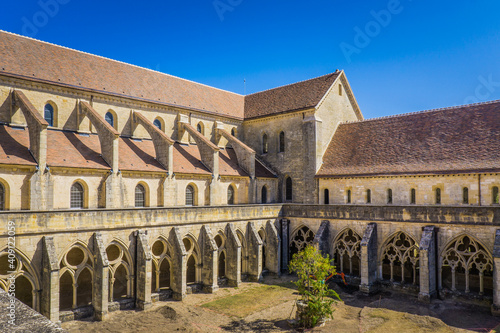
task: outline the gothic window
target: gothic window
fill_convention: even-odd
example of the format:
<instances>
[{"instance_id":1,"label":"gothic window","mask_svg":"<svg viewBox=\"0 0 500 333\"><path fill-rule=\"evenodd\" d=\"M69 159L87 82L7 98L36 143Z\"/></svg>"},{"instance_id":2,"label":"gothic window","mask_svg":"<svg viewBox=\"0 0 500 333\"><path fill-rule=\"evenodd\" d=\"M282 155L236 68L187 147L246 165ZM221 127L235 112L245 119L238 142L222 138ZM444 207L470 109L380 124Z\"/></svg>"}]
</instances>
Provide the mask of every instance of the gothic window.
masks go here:
<instances>
[{"instance_id":1,"label":"gothic window","mask_svg":"<svg viewBox=\"0 0 500 333\"><path fill-rule=\"evenodd\" d=\"M495 185L492 189L492 203L495 204L499 204L500 200L499 192L499 188L496 186Z\"/></svg>"},{"instance_id":2,"label":"gothic window","mask_svg":"<svg viewBox=\"0 0 500 333\"><path fill-rule=\"evenodd\" d=\"M388 204L392 204L393 202L393 193L392 189L388 189L387 192L387 202Z\"/></svg>"},{"instance_id":3,"label":"gothic window","mask_svg":"<svg viewBox=\"0 0 500 333\"><path fill-rule=\"evenodd\" d=\"M153 265L152 279L151 288L152 292L160 292L167 289L171 287L171 264L170 266L171 259L171 255L170 248L168 244L164 239L160 238L155 242L151 248Z\"/></svg>"},{"instance_id":4,"label":"gothic window","mask_svg":"<svg viewBox=\"0 0 500 333\"><path fill-rule=\"evenodd\" d=\"M442 264L440 278L441 286L455 291L459 289L467 293L471 291L483 294L486 290L491 294L493 283L492 279L493 271L493 260L483 246L469 236L463 235L447 246L442 258Z\"/></svg>"},{"instance_id":5,"label":"gothic window","mask_svg":"<svg viewBox=\"0 0 500 333\"><path fill-rule=\"evenodd\" d=\"M329 190L328 189L324 189L324 204L327 205L330 203L329 192Z\"/></svg>"},{"instance_id":6,"label":"gothic window","mask_svg":"<svg viewBox=\"0 0 500 333\"><path fill-rule=\"evenodd\" d=\"M357 233L350 229L347 229L339 235L336 239L334 243L334 249L333 249L335 261L337 266L337 270L353 276L360 276L360 263L361 249L360 245L361 241L361 237Z\"/></svg>"},{"instance_id":7,"label":"gothic window","mask_svg":"<svg viewBox=\"0 0 500 333\"><path fill-rule=\"evenodd\" d=\"M441 204L441 190L440 188L436 188L435 191L435 203L437 204Z\"/></svg>"},{"instance_id":8,"label":"gothic window","mask_svg":"<svg viewBox=\"0 0 500 333\"><path fill-rule=\"evenodd\" d=\"M236 133L234 128L232 128L231 131L231 135L234 137L236 137Z\"/></svg>"},{"instance_id":9,"label":"gothic window","mask_svg":"<svg viewBox=\"0 0 500 333\"><path fill-rule=\"evenodd\" d=\"M292 181L291 177L287 177L285 183L285 201L291 201L293 200L293 196Z\"/></svg>"},{"instance_id":10,"label":"gothic window","mask_svg":"<svg viewBox=\"0 0 500 333\"><path fill-rule=\"evenodd\" d=\"M228 188L227 193L227 201L228 205L234 205L235 199L235 191L232 185L231 184Z\"/></svg>"},{"instance_id":11,"label":"gothic window","mask_svg":"<svg viewBox=\"0 0 500 333\"><path fill-rule=\"evenodd\" d=\"M162 130L162 125L160 120L159 119L155 119L153 123L153 125L157 127L158 129Z\"/></svg>"},{"instance_id":12,"label":"gothic window","mask_svg":"<svg viewBox=\"0 0 500 333\"><path fill-rule=\"evenodd\" d=\"M267 134L264 134L262 138L262 154L264 154L268 153L268 138Z\"/></svg>"},{"instance_id":13,"label":"gothic window","mask_svg":"<svg viewBox=\"0 0 500 333\"><path fill-rule=\"evenodd\" d=\"M188 284L196 283L198 279L198 261L199 255L197 247L195 245L196 240L190 238L186 236L183 240L184 247L187 253L188 258L186 268L186 280Z\"/></svg>"},{"instance_id":14,"label":"gothic window","mask_svg":"<svg viewBox=\"0 0 500 333\"><path fill-rule=\"evenodd\" d=\"M5 210L5 189L4 185L0 183L0 211L3 210Z\"/></svg>"},{"instance_id":15,"label":"gothic window","mask_svg":"<svg viewBox=\"0 0 500 333\"><path fill-rule=\"evenodd\" d=\"M410 204L416 204L416 190L412 188L410 192L411 192L410 195Z\"/></svg>"},{"instance_id":16,"label":"gothic window","mask_svg":"<svg viewBox=\"0 0 500 333\"><path fill-rule=\"evenodd\" d=\"M197 124L197 131L203 135L204 135L204 128L202 123L201 122Z\"/></svg>"},{"instance_id":17,"label":"gothic window","mask_svg":"<svg viewBox=\"0 0 500 333\"><path fill-rule=\"evenodd\" d=\"M366 194L366 203L369 204L371 203L371 190L369 189L367 189Z\"/></svg>"},{"instance_id":18,"label":"gothic window","mask_svg":"<svg viewBox=\"0 0 500 333\"><path fill-rule=\"evenodd\" d=\"M71 188L70 199L70 207L74 209L79 209L84 208L84 190L83 186L79 183L78 182L73 184Z\"/></svg>"},{"instance_id":19,"label":"gothic window","mask_svg":"<svg viewBox=\"0 0 500 333\"><path fill-rule=\"evenodd\" d=\"M93 281L92 277L93 273L93 257L89 251L82 244L75 244L64 256L60 263L59 294L59 298L60 310L68 310L90 305L92 301L92 297Z\"/></svg>"},{"instance_id":20,"label":"gothic window","mask_svg":"<svg viewBox=\"0 0 500 333\"><path fill-rule=\"evenodd\" d=\"M185 199L185 205L188 206L194 206L195 204L194 197L195 199L195 191L193 186L192 185L188 185L186 188Z\"/></svg>"},{"instance_id":21,"label":"gothic window","mask_svg":"<svg viewBox=\"0 0 500 333\"><path fill-rule=\"evenodd\" d=\"M135 189L135 207L145 207L146 203L146 191L144 186L140 184L138 184Z\"/></svg>"},{"instance_id":22,"label":"gothic window","mask_svg":"<svg viewBox=\"0 0 500 333\"><path fill-rule=\"evenodd\" d=\"M10 283L14 283L15 290L10 290L10 292L14 292L16 299L38 311L38 299L39 295L38 291L40 288L35 271L28 260L24 259L22 255L15 250L5 248L0 254L0 288L7 292L8 292Z\"/></svg>"},{"instance_id":23,"label":"gothic window","mask_svg":"<svg viewBox=\"0 0 500 333\"><path fill-rule=\"evenodd\" d=\"M261 203L267 203L267 187L265 186L263 186L261 192Z\"/></svg>"},{"instance_id":24,"label":"gothic window","mask_svg":"<svg viewBox=\"0 0 500 333\"><path fill-rule=\"evenodd\" d=\"M313 242L315 235L308 227L304 226L301 228L297 231L292 239L290 249L290 259L295 254L299 252L307 246Z\"/></svg>"},{"instance_id":25,"label":"gothic window","mask_svg":"<svg viewBox=\"0 0 500 333\"><path fill-rule=\"evenodd\" d=\"M349 189L347 190L346 199L346 203L350 204L351 202L351 190Z\"/></svg>"},{"instance_id":26,"label":"gothic window","mask_svg":"<svg viewBox=\"0 0 500 333\"><path fill-rule=\"evenodd\" d=\"M192 255L190 255L188 260L187 262L186 279L187 283L195 283L196 281L196 261L194 256Z\"/></svg>"},{"instance_id":27,"label":"gothic window","mask_svg":"<svg viewBox=\"0 0 500 333\"><path fill-rule=\"evenodd\" d=\"M114 128L114 117L112 113L111 112L107 112L105 115L105 121Z\"/></svg>"},{"instance_id":28,"label":"gothic window","mask_svg":"<svg viewBox=\"0 0 500 333\"><path fill-rule=\"evenodd\" d=\"M284 152L285 150L285 134L282 130L282 132L280 132L279 137L279 152Z\"/></svg>"},{"instance_id":29,"label":"gothic window","mask_svg":"<svg viewBox=\"0 0 500 333\"><path fill-rule=\"evenodd\" d=\"M110 284L109 291L109 301L119 300L124 298L128 298L132 297L133 281L130 277L131 276L132 262L127 249L117 242L113 242L106 248L106 252L109 263L109 280Z\"/></svg>"},{"instance_id":30,"label":"gothic window","mask_svg":"<svg viewBox=\"0 0 500 333\"><path fill-rule=\"evenodd\" d=\"M463 204L469 204L469 192L467 187L464 187L462 192L463 198Z\"/></svg>"},{"instance_id":31,"label":"gothic window","mask_svg":"<svg viewBox=\"0 0 500 333\"><path fill-rule=\"evenodd\" d=\"M383 278L392 282L399 280L402 284L406 281L411 281L416 286L418 282L419 256L419 248L415 240L403 232L398 232L396 235L392 236L385 246L382 256L382 272Z\"/></svg>"},{"instance_id":32,"label":"gothic window","mask_svg":"<svg viewBox=\"0 0 500 333\"><path fill-rule=\"evenodd\" d=\"M48 122L49 126L54 126L54 109L52 105L48 103L47 103L44 108L44 119Z\"/></svg>"}]
</instances>

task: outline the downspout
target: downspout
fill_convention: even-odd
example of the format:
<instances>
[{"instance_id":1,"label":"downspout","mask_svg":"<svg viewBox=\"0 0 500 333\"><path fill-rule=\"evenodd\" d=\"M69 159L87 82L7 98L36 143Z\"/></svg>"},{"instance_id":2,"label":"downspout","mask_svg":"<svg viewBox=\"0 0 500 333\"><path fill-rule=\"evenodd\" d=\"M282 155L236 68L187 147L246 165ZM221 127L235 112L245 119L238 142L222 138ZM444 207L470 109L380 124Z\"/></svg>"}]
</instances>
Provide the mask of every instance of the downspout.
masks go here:
<instances>
[{"instance_id":1,"label":"downspout","mask_svg":"<svg viewBox=\"0 0 500 333\"><path fill-rule=\"evenodd\" d=\"M478 174L478 206L481 206L481 174Z\"/></svg>"}]
</instances>

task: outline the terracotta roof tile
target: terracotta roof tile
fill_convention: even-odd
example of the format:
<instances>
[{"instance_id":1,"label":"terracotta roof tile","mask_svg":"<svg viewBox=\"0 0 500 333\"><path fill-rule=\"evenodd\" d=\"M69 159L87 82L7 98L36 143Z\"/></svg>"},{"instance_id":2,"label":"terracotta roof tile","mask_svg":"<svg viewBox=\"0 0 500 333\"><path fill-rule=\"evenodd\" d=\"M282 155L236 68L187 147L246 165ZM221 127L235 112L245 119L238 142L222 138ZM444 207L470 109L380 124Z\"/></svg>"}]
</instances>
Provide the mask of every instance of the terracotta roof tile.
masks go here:
<instances>
[{"instance_id":1,"label":"terracotta roof tile","mask_svg":"<svg viewBox=\"0 0 500 333\"><path fill-rule=\"evenodd\" d=\"M383 174L439 173L490 170L500 171L500 101L477 104L363 121L345 124L339 126L323 158L323 164L316 176L337 176Z\"/></svg>"},{"instance_id":2,"label":"terracotta roof tile","mask_svg":"<svg viewBox=\"0 0 500 333\"><path fill-rule=\"evenodd\" d=\"M126 171L162 172L166 172L166 170L155 158L155 150L153 142L150 140L135 140L128 138L119 138L119 169Z\"/></svg>"},{"instance_id":3,"label":"terracotta roof tile","mask_svg":"<svg viewBox=\"0 0 500 333\"><path fill-rule=\"evenodd\" d=\"M253 118L290 111L314 107L321 101L341 72L340 71L304 81L256 93L245 97L245 118Z\"/></svg>"},{"instance_id":4,"label":"terracotta roof tile","mask_svg":"<svg viewBox=\"0 0 500 333\"><path fill-rule=\"evenodd\" d=\"M108 93L122 95L152 101L158 103L163 103L211 112L232 117L243 118L244 96L214 88L158 72L66 48L5 32L0 31L0 73L22 76L34 80L41 80Z\"/></svg>"},{"instance_id":5,"label":"terracotta roof tile","mask_svg":"<svg viewBox=\"0 0 500 333\"><path fill-rule=\"evenodd\" d=\"M29 137L27 128L14 128L0 124L0 164L21 165L35 165L37 164L29 151Z\"/></svg>"}]
</instances>

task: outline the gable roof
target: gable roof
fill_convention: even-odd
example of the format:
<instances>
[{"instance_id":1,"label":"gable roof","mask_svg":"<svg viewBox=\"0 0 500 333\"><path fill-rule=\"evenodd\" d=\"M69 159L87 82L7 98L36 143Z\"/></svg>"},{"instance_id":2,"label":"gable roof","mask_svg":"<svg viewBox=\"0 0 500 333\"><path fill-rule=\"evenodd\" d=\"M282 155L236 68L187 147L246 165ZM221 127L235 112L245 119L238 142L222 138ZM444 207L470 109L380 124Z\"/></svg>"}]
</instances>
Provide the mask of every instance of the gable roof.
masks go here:
<instances>
[{"instance_id":1,"label":"gable roof","mask_svg":"<svg viewBox=\"0 0 500 333\"><path fill-rule=\"evenodd\" d=\"M338 128L323 157L323 163L316 177L358 176L367 175L435 173L485 171L500 171L500 100L487 103L475 104L415 113L342 124Z\"/></svg>"},{"instance_id":2,"label":"gable roof","mask_svg":"<svg viewBox=\"0 0 500 333\"><path fill-rule=\"evenodd\" d=\"M336 70L336 72L315 78L249 95L245 96L245 119L255 118L265 116L315 107L316 107L326 94L332 85L342 72Z\"/></svg>"},{"instance_id":3,"label":"gable roof","mask_svg":"<svg viewBox=\"0 0 500 333\"><path fill-rule=\"evenodd\" d=\"M2 31L0 31L0 74L17 76L32 80L40 81L137 99L158 103L198 110L238 118L243 118L244 96L147 69L113 60Z\"/></svg>"}]
</instances>

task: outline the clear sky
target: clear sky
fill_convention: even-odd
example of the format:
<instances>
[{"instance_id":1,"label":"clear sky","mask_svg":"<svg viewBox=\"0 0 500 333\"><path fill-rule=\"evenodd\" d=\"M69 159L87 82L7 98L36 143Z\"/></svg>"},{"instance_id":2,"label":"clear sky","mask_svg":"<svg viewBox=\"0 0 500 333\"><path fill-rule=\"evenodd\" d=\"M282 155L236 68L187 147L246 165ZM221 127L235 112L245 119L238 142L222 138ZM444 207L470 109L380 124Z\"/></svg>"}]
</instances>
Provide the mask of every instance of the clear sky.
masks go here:
<instances>
[{"instance_id":1,"label":"clear sky","mask_svg":"<svg viewBox=\"0 0 500 333\"><path fill-rule=\"evenodd\" d=\"M363 1L207 0L121 1L41 0L37 1L10 1L3 3L0 15L0 29L37 38L46 41L156 70L227 90L243 94L246 78L246 93L251 93L333 72L338 68L345 71L365 118L500 99L500 0L429 1L417 0Z\"/></svg>"}]
</instances>

